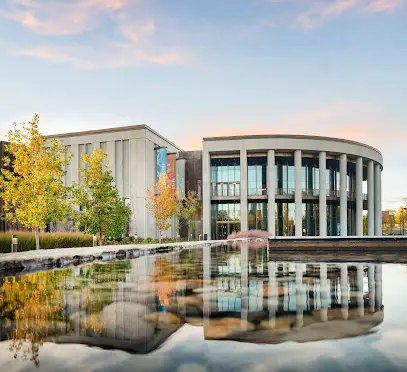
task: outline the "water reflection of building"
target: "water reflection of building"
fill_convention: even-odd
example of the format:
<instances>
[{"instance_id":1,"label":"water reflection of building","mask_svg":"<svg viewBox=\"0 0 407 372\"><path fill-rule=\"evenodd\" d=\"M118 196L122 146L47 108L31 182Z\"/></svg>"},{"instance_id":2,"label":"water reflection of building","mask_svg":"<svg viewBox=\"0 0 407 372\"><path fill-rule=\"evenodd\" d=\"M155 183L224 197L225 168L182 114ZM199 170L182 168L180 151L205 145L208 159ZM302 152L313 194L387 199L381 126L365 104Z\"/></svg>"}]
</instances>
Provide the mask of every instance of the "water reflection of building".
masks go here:
<instances>
[{"instance_id":1,"label":"water reflection of building","mask_svg":"<svg viewBox=\"0 0 407 372\"><path fill-rule=\"evenodd\" d=\"M55 342L66 343L77 343L111 349L111 348L124 350L135 353L148 353L155 349L180 327L181 322L172 322L162 318L159 325L152 320L151 314L156 314L161 306L152 279L156 270L157 255L146 255L130 261L118 261L129 267L116 269L108 266L115 263L100 264L110 269L100 273L95 271L90 275L85 270L92 266L73 269L73 273L67 280L64 297L64 313L69 315L68 323L70 328L65 335L59 337ZM174 264L177 258L177 254L168 254L165 259Z\"/></svg>"},{"instance_id":2,"label":"water reflection of building","mask_svg":"<svg viewBox=\"0 0 407 372\"><path fill-rule=\"evenodd\" d=\"M276 342L290 340L307 341L307 331L310 340L329 338L339 338L366 333L383 320L382 291L382 264L342 263L294 263L267 261L266 250L251 250L243 245L225 261L219 260L218 253L209 249L204 252L204 278L206 282L214 281L213 286L218 287L215 295L208 290L204 293L205 332L211 328L211 320L220 318L240 316L242 327L238 329L234 328L226 337L243 341L259 341L256 331L267 329L267 333L260 333L265 342ZM245 332L244 328L248 321L256 325L251 332ZM283 329L287 330L282 334Z\"/></svg>"}]
</instances>

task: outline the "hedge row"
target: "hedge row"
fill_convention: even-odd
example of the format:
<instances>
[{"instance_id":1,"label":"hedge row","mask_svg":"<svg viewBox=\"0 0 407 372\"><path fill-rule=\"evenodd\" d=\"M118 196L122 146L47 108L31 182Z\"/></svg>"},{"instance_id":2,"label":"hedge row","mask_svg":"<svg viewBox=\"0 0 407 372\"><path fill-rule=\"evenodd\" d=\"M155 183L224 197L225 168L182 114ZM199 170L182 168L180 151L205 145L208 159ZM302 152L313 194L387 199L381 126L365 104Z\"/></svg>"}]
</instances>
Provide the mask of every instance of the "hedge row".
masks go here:
<instances>
[{"instance_id":1,"label":"hedge row","mask_svg":"<svg viewBox=\"0 0 407 372\"><path fill-rule=\"evenodd\" d=\"M93 239L92 235L87 235L80 233L40 233L40 245L41 249L67 248L76 247L88 247L93 245ZM18 239L18 251L24 251L35 250L36 247L35 242L35 236L33 232L8 232L4 233L0 233L0 253L9 253L11 250L11 244L12 234L16 234Z\"/></svg>"},{"instance_id":2,"label":"hedge row","mask_svg":"<svg viewBox=\"0 0 407 372\"><path fill-rule=\"evenodd\" d=\"M93 246L93 239L92 235L87 235L80 233L40 233L40 248L43 249L66 248L77 247L88 247ZM33 232L7 232L5 233L0 233L0 253L9 253L11 250L11 246L12 234L16 234L18 239L18 252L34 250L36 249L35 242L35 236ZM158 244L160 239L154 238L144 238L138 237L137 240L133 237L126 237L119 241L105 241L104 244L112 245L119 244L119 245L126 244ZM177 241L175 238L163 238L163 243L173 243ZM182 241L186 239L179 239Z\"/></svg>"}]
</instances>

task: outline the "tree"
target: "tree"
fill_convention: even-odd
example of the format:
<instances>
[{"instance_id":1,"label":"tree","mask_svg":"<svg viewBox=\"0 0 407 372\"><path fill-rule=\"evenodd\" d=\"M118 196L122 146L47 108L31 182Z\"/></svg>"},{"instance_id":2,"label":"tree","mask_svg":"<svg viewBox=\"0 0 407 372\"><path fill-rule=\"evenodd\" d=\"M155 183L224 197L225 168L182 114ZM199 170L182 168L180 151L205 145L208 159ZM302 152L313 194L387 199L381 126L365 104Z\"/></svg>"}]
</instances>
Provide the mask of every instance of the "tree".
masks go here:
<instances>
[{"instance_id":1,"label":"tree","mask_svg":"<svg viewBox=\"0 0 407 372\"><path fill-rule=\"evenodd\" d=\"M395 210L388 210L383 213L382 220L382 230L384 234L388 235L392 235L394 231L395 225L395 214L396 214Z\"/></svg>"},{"instance_id":2,"label":"tree","mask_svg":"<svg viewBox=\"0 0 407 372\"><path fill-rule=\"evenodd\" d=\"M185 198L178 198L177 201L178 206L177 209L177 215L179 220L187 224L188 232L188 240L192 232L195 226L195 216L197 211L199 207L199 203L197 197L197 192L190 190Z\"/></svg>"},{"instance_id":3,"label":"tree","mask_svg":"<svg viewBox=\"0 0 407 372\"><path fill-rule=\"evenodd\" d=\"M159 232L160 238L162 232L169 229L171 227L170 218L175 214L177 206L176 197L172 184L169 180L167 173L162 173L156 185L154 185L152 189L146 189L147 199L147 207L155 220L155 224Z\"/></svg>"},{"instance_id":4,"label":"tree","mask_svg":"<svg viewBox=\"0 0 407 372\"><path fill-rule=\"evenodd\" d=\"M364 215L363 218L362 222L363 224L363 235L367 236L368 234L368 220L367 215Z\"/></svg>"},{"instance_id":5,"label":"tree","mask_svg":"<svg viewBox=\"0 0 407 372\"><path fill-rule=\"evenodd\" d=\"M15 128L8 133L9 144L5 147L9 155L3 158L4 167L1 171L0 180L0 188L2 192L2 197L7 218L12 222L19 222L24 226L34 230L36 239L36 249L40 248L38 231L50 223L65 220L70 210L67 198L68 188L64 186L65 165L69 164L70 156L66 154L66 150L62 143L54 139L48 143L38 130L39 116L35 115L29 123L13 124Z\"/></svg>"},{"instance_id":6,"label":"tree","mask_svg":"<svg viewBox=\"0 0 407 372\"><path fill-rule=\"evenodd\" d=\"M399 226L401 235L402 234L404 234L403 231L407 224L407 201L405 200L403 205L399 207L397 212L395 216L395 223Z\"/></svg>"},{"instance_id":7,"label":"tree","mask_svg":"<svg viewBox=\"0 0 407 372\"><path fill-rule=\"evenodd\" d=\"M94 235L99 234L100 245L104 237L109 236L115 238L120 237L126 230L126 225L131 214L131 209L125 205L124 199L120 197L117 189L113 183L113 178L108 168L107 155L103 153L101 149L94 149L91 155L83 154L83 161L85 168L80 168L81 178L81 183L73 185L73 203L80 207L81 211L75 211L73 215L75 223L78 228L86 233L90 233Z\"/></svg>"}]
</instances>

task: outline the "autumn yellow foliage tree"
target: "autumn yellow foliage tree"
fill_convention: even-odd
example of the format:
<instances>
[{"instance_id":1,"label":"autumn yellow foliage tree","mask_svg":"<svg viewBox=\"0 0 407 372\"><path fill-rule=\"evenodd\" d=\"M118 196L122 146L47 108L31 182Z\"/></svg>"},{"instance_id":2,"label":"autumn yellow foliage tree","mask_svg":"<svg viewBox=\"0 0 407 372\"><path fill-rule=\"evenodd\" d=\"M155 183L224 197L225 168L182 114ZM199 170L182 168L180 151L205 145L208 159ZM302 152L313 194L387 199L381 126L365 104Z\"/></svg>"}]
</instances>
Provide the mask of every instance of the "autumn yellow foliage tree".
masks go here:
<instances>
[{"instance_id":1,"label":"autumn yellow foliage tree","mask_svg":"<svg viewBox=\"0 0 407 372\"><path fill-rule=\"evenodd\" d=\"M107 155L103 153L101 149L94 149L91 155L83 154L83 161L86 167L80 169L81 177L81 184L73 184L73 204L82 207L82 211L73 213L75 223L78 228L86 233L99 234L101 244L104 237L119 238L125 233L129 217L133 211L126 205L124 199L120 197L112 176L107 164Z\"/></svg>"},{"instance_id":2,"label":"autumn yellow foliage tree","mask_svg":"<svg viewBox=\"0 0 407 372\"><path fill-rule=\"evenodd\" d=\"M162 232L169 229L171 226L170 218L175 214L177 208L176 195L173 186L168 177L167 173L162 173L156 185L154 185L152 189L146 189L147 197L147 207L155 220L155 224L161 237Z\"/></svg>"},{"instance_id":3,"label":"autumn yellow foliage tree","mask_svg":"<svg viewBox=\"0 0 407 372\"><path fill-rule=\"evenodd\" d=\"M64 184L65 166L70 160L70 155L66 154L66 150L62 143L54 139L48 142L38 130L39 116L35 115L29 123L13 124L15 128L8 133L9 145L6 146L6 150L9 155L2 159L4 166L1 171L0 180L0 188L7 219L13 222L18 222L25 226L34 230L36 239L36 248L40 249L38 230L45 228L48 223L65 220L70 210L67 196L68 190Z\"/></svg>"},{"instance_id":4,"label":"autumn yellow foliage tree","mask_svg":"<svg viewBox=\"0 0 407 372\"><path fill-rule=\"evenodd\" d=\"M180 196L180 194L178 191L177 204L177 215L180 225L182 221L185 225L186 223L188 231L187 230L188 237L188 241L190 238L193 230L195 226L195 216L198 210L200 204L198 200L197 193L191 189L184 198Z\"/></svg>"}]
</instances>

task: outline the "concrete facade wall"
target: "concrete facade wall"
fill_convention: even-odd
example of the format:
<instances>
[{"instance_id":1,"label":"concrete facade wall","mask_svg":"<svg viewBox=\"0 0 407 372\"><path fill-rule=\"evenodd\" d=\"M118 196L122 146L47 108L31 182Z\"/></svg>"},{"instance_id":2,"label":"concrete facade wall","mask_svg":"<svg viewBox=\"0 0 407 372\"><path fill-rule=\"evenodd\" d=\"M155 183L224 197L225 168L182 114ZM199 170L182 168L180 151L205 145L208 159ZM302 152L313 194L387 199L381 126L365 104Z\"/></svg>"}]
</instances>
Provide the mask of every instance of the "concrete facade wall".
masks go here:
<instances>
[{"instance_id":1,"label":"concrete facade wall","mask_svg":"<svg viewBox=\"0 0 407 372\"><path fill-rule=\"evenodd\" d=\"M136 234L140 237L158 237L154 222L147 208L146 189L152 187L155 182L156 166L155 149L159 147L166 147L169 153L175 153L181 150L178 147L145 125L135 126L57 135L48 137L62 140L64 144L73 155L70 165L66 169L66 185L70 186L73 182L80 182L79 170L83 165L81 161L81 153L86 151L89 155L94 148L100 148L107 154L108 166L115 180L115 184L121 196L127 199L133 213L130 218L129 225L129 232L131 236ZM165 236L175 237L175 226L166 232Z\"/></svg>"}]
</instances>

